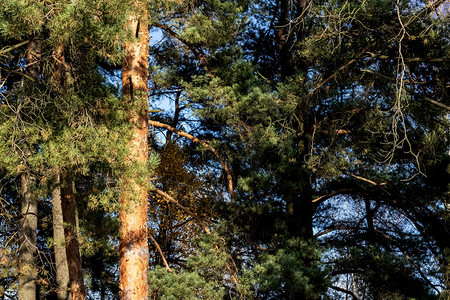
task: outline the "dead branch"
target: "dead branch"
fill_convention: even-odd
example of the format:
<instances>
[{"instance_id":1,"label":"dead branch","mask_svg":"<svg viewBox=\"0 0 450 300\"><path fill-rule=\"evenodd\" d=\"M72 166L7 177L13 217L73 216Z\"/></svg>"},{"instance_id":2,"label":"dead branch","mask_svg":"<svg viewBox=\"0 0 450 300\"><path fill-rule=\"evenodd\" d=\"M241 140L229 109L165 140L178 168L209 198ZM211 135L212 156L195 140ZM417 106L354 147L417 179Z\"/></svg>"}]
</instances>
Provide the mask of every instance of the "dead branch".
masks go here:
<instances>
[{"instance_id":1,"label":"dead branch","mask_svg":"<svg viewBox=\"0 0 450 300\"><path fill-rule=\"evenodd\" d=\"M172 271L169 265L168 264L166 259L163 253L161 248L155 239L152 234L149 234L150 239L152 240L163 261L167 271L172 272Z\"/></svg>"}]
</instances>

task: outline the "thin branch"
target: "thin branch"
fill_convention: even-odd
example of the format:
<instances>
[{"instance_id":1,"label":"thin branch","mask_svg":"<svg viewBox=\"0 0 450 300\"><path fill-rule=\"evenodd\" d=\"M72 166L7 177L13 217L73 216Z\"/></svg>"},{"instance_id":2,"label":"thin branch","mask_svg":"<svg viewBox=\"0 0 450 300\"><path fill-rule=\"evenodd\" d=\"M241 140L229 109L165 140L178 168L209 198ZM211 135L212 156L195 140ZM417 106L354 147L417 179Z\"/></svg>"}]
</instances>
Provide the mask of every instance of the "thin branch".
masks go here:
<instances>
[{"instance_id":1,"label":"thin branch","mask_svg":"<svg viewBox=\"0 0 450 300\"><path fill-rule=\"evenodd\" d=\"M164 128L173 132L180 136L186 137L194 142L202 145L213 153L219 161L224 171L225 171L228 183L228 189L233 203L235 199L235 195L232 176L231 172L228 166L222 159L216 150L210 145L208 141L198 139L192 135L183 131L177 129L167 124L151 120L148 121L149 125L160 128Z\"/></svg>"},{"instance_id":2,"label":"thin branch","mask_svg":"<svg viewBox=\"0 0 450 300\"><path fill-rule=\"evenodd\" d=\"M384 186L388 184L386 182L378 183L375 182L366 178L359 176L351 174L350 176L351 176L362 181L369 183L375 186Z\"/></svg>"},{"instance_id":3,"label":"thin branch","mask_svg":"<svg viewBox=\"0 0 450 300\"><path fill-rule=\"evenodd\" d=\"M318 203L319 204L337 195L346 194L352 192L356 191L355 190L351 188L345 188L333 192L326 195L321 196L311 201L314 203Z\"/></svg>"},{"instance_id":4,"label":"thin branch","mask_svg":"<svg viewBox=\"0 0 450 300\"><path fill-rule=\"evenodd\" d=\"M321 232L315 234L314 237L319 237L323 235L327 234L334 231L341 230L367 230L366 228L362 228L349 226L335 226L337 227L330 228Z\"/></svg>"},{"instance_id":5,"label":"thin branch","mask_svg":"<svg viewBox=\"0 0 450 300\"><path fill-rule=\"evenodd\" d=\"M423 279L436 291L439 293L439 291L436 287L426 276L421 269L419 265L415 262L413 260L400 245L400 244L393 240L390 236L385 233L380 231L381 230L374 230L378 233L381 234L384 238L393 242L398 245L397 246L397 247L402 253L405 257L416 269L422 278Z\"/></svg>"},{"instance_id":6,"label":"thin branch","mask_svg":"<svg viewBox=\"0 0 450 300\"><path fill-rule=\"evenodd\" d=\"M423 10L429 13L436 10L436 9L444 3L445 3L446 0L436 0L438 1L428 3L426 6L426 10Z\"/></svg>"},{"instance_id":7,"label":"thin branch","mask_svg":"<svg viewBox=\"0 0 450 300\"><path fill-rule=\"evenodd\" d=\"M421 97L425 100L435 105L450 111L450 106L448 106L435 100L425 96L423 96L404 86L403 88L409 93L416 96ZM374 71L368 69L364 69L360 71L375 75L382 78L386 79L393 82L396 82L396 80L394 79Z\"/></svg>"},{"instance_id":8,"label":"thin branch","mask_svg":"<svg viewBox=\"0 0 450 300\"><path fill-rule=\"evenodd\" d=\"M198 61L199 60L206 68L207 66L207 61L206 56L203 51L202 49L198 49L194 44L187 41L181 37L180 38L179 34L174 31L169 27L163 24L157 23L153 23L152 26L159 28L165 31L171 35L173 37L177 39L188 47L192 52Z\"/></svg>"},{"instance_id":9,"label":"thin branch","mask_svg":"<svg viewBox=\"0 0 450 300\"><path fill-rule=\"evenodd\" d=\"M406 57L402 59L406 62L449 62L450 60L449 58L433 58L413 57ZM374 52L365 52L371 56L368 57L374 58L388 60L396 61L400 58L398 57L392 57L387 55L372 53Z\"/></svg>"},{"instance_id":10,"label":"thin branch","mask_svg":"<svg viewBox=\"0 0 450 300\"><path fill-rule=\"evenodd\" d=\"M193 217L204 230L206 234L210 234L211 233L209 229L200 217L199 217L194 213L184 206L182 205L176 200L172 197L166 193L158 189L153 190L158 194L164 197L165 199L174 204L185 212ZM238 288L239 284L239 282L237 279L237 275L236 277L237 272L232 270L228 262L225 266L230 275ZM218 251L219 250L218 245L215 245L215 249ZM168 267L166 264L166 268ZM234 263L233 259L232 262ZM161 254L162 256L162 251Z\"/></svg>"},{"instance_id":11,"label":"thin branch","mask_svg":"<svg viewBox=\"0 0 450 300\"><path fill-rule=\"evenodd\" d=\"M0 50L0 55L3 55L9 52L26 44L30 41L28 40L21 42L8 48Z\"/></svg>"},{"instance_id":12,"label":"thin branch","mask_svg":"<svg viewBox=\"0 0 450 300\"><path fill-rule=\"evenodd\" d=\"M337 291L345 293L351 296L352 296L353 300L357 300L359 299L357 295L353 292L349 290L344 289L336 286L331 286L329 287Z\"/></svg>"},{"instance_id":13,"label":"thin branch","mask_svg":"<svg viewBox=\"0 0 450 300\"><path fill-rule=\"evenodd\" d=\"M176 200L168 194L158 189L155 189L154 192L163 197L168 201L174 204L179 208L196 220L196 221L204 230L207 234L211 234L209 229L200 217L198 216L186 207L181 204Z\"/></svg>"},{"instance_id":14,"label":"thin branch","mask_svg":"<svg viewBox=\"0 0 450 300\"><path fill-rule=\"evenodd\" d=\"M374 41L376 42L371 43L368 47L364 48L356 57L350 60L350 61L343 65L339 68L331 75L327 78L321 82L313 89L307 94L310 95L314 93L325 84L336 76L338 75L338 73L345 69L349 66L354 63L360 58L372 47L376 45L378 41Z\"/></svg>"},{"instance_id":15,"label":"thin branch","mask_svg":"<svg viewBox=\"0 0 450 300\"><path fill-rule=\"evenodd\" d=\"M172 272L171 268L170 268L164 255L161 249L161 248L155 239L152 234L150 234L148 235L155 245L163 261L167 271Z\"/></svg>"}]
</instances>

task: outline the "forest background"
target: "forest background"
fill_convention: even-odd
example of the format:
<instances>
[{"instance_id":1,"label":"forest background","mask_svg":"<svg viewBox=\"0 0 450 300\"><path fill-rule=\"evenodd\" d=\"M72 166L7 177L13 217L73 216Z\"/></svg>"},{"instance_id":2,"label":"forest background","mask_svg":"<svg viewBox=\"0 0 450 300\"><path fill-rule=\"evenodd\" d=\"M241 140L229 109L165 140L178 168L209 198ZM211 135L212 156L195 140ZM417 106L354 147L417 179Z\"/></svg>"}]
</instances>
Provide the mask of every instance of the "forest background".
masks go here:
<instances>
[{"instance_id":1,"label":"forest background","mask_svg":"<svg viewBox=\"0 0 450 300\"><path fill-rule=\"evenodd\" d=\"M162 0L3 0L0 9L0 299L408 299L448 299L450 295L450 117L450 66L449 1L334 0L330 1L292 0L206 0L202 1Z\"/></svg>"}]
</instances>

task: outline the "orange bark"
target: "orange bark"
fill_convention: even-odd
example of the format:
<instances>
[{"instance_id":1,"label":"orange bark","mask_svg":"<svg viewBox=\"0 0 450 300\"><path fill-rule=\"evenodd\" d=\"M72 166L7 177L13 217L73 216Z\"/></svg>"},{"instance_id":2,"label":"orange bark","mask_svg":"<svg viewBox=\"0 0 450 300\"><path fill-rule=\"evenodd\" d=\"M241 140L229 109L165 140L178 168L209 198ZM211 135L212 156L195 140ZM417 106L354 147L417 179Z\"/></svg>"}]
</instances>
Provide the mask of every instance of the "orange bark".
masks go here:
<instances>
[{"instance_id":1,"label":"orange bark","mask_svg":"<svg viewBox=\"0 0 450 300\"><path fill-rule=\"evenodd\" d=\"M121 208L119 217L120 221L120 299L147 299L148 285L147 279L149 252L148 253L147 216L148 199L146 181L139 180L139 175L126 171L127 175L121 178L120 197ZM129 153L126 160L126 165L132 168L135 164L145 164L148 156L148 72L148 53L149 45L147 12L145 3L136 1L126 25L127 28L137 39L123 43L125 56L123 60L122 79L123 88L122 92L124 100L129 108L129 120L133 126L131 139L128 145Z\"/></svg>"}]
</instances>

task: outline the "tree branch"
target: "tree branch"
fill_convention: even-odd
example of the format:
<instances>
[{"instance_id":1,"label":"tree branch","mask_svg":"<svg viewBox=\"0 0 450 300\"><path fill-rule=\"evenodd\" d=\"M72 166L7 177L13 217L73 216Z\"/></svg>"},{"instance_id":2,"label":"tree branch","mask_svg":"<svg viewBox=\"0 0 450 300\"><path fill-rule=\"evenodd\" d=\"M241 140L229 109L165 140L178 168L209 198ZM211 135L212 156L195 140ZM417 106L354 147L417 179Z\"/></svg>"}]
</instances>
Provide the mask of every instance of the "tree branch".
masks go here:
<instances>
[{"instance_id":1,"label":"tree branch","mask_svg":"<svg viewBox=\"0 0 450 300\"><path fill-rule=\"evenodd\" d=\"M386 182L378 183L375 182L366 178L359 176L351 174L350 176L351 176L357 179L371 184L375 186L383 186L388 184Z\"/></svg>"},{"instance_id":2,"label":"tree branch","mask_svg":"<svg viewBox=\"0 0 450 300\"><path fill-rule=\"evenodd\" d=\"M367 47L362 50L356 57L352 59L348 62L340 67L331 75L320 83L308 93L308 95L312 95L314 93L325 84L336 76L340 72L345 69L349 66L357 61L357 59L361 58L370 48L376 45L378 41L375 41L372 43Z\"/></svg>"},{"instance_id":3,"label":"tree branch","mask_svg":"<svg viewBox=\"0 0 450 300\"><path fill-rule=\"evenodd\" d=\"M166 199L168 202L172 203L189 215L196 220L196 221L204 230L207 234L211 234L209 229L200 217L198 216L186 207L181 204L176 200L168 194L158 189L155 189L154 192Z\"/></svg>"},{"instance_id":4,"label":"tree branch","mask_svg":"<svg viewBox=\"0 0 450 300\"><path fill-rule=\"evenodd\" d=\"M420 97L421 97L428 102L445 109L449 111L450 111L450 106L448 106L442 103L428 97L424 96L421 95L406 87L404 87L405 90L412 95L414 95ZM374 71L368 69L364 69L360 71L367 73L372 74L376 76L380 77L393 82L396 82L396 80L394 79Z\"/></svg>"},{"instance_id":5,"label":"tree branch","mask_svg":"<svg viewBox=\"0 0 450 300\"><path fill-rule=\"evenodd\" d=\"M337 227L330 228L321 232L315 234L314 237L318 237L334 231L339 230L367 230L366 228L362 228L349 226L335 226Z\"/></svg>"},{"instance_id":6,"label":"tree branch","mask_svg":"<svg viewBox=\"0 0 450 300\"><path fill-rule=\"evenodd\" d=\"M219 161L224 171L225 171L228 183L228 189L233 203L235 199L235 195L232 176L231 172L228 166L222 159L216 150L211 146L210 146L208 141L201 140L188 133L179 130L167 124L151 120L147 122L152 126L169 130L175 133L180 136L186 137L194 142L202 145L213 153Z\"/></svg>"},{"instance_id":7,"label":"tree branch","mask_svg":"<svg viewBox=\"0 0 450 300\"><path fill-rule=\"evenodd\" d=\"M150 239L152 240L156 247L163 261L167 271L172 272L172 271L169 265L168 264L166 259L163 253L161 248L155 239L152 234L149 234Z\"/></svg>"},{"instance_id":8,"label":"tree branch","mask_svg":"<svg viewBox=\"0 0 450 300\"><path fill-rule=\"evenodd\" d=\"M192 52L196 58L198 60L199 60L204 67L207 67L207 61L206 56L203 51L203 50L199 49L193 44L180 37L178 33L177 33L167 26L163 24L157 23L153 23L152 26L159 28L165 31L173 37L177 39L188 47Z\"/></svg>"},{"instance_id":9,"label":"tree branch","mask_svg":"<svg viewBox=\"0 0 450 300\"><path fill-rule=\"evenodd\" d=\"M344 289L336 286L331 286L329 287L337 291L345 293L351 296L352 296L353 300L357 300L359 299L357 295L353 292L349 290Z\"/></svg>"},{"instance_id":10,"label":"tree branch","mask_svg":"<svg viewBox=\"0 0 450 300\"><path fill-rule=\"evenodd\" d=\"M165 199L174 204L185 212L193 217L204 230L206 234L210 234L211 233L209 229L200 217L199 217L194 213L184 206L182 205L176 200L172 197L166 193L158 189L155 189L154 192L155 192L159 195L163 196ZM225 266L235 284L236 284L237 288L239 287L239 282L237 279L237 275L236 277L237 272L232 270L228 262L227 264L226 262ZM219 249L217 245L215 245L215 249L218 251ZM162 250L160 253L161 253L162 256ZM166 264L166 268L168 267ZM234 263L233 259L232 262Z\"/></svg>"},{"instance_id":11,"label":"tree branch","mask_svg":"<svg viewBox=\"0 0 450 300\"><path fill-rule=\"evenodd\" d=\"M326 195L321 196L311 201L314 203L319 204L337 195L346 194L352 192L356 191L355 190L351 188L344 188L330 193Z\"/></svg>"},{"instance_id":12,"label":"tree branch","mask_svg":"<svg viewBox=\"0 0 450 300\"><path fill-rule=\"evenodd\" d=\"M1 51L0 49L0 56L5 54L9 52L26 44L30 41L29 40L25 40L27 41L24 41L10 47L2 49Z\"/></svg>"}]
</instances>

